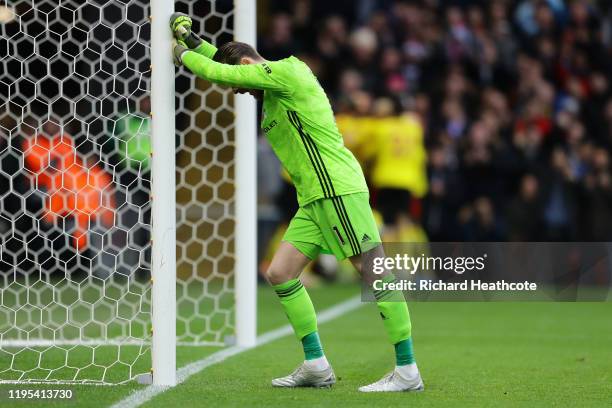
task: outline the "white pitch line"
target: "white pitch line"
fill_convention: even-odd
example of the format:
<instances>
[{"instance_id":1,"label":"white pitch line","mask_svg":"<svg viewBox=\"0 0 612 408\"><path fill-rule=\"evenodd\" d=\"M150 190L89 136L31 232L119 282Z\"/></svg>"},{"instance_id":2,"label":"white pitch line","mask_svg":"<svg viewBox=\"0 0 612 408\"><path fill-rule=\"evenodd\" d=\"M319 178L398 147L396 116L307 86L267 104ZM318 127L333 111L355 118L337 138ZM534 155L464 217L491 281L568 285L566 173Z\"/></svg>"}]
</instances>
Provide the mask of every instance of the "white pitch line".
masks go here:
<instances>
[{"instance_id":1,"label":"white pitch line","mask_svg":"<svg viewBox=\"0 0 612 408\"><path fill-rule=\"evenodd\" d=\"M257 345L253 347L244 347L234 346L212 354L202 359L189 364L177 370L177 385L185 381L190 377L213 365L222 362L228 358L241 353L266 344L288 335L293 334L293 328L288 324L277 329L265 333L257 337ZM111 408L136 408L160 394L172 388L173 387L149 385L145 388L134 392L122 400L111 406ZM361 300L361 296L355 296L345 301L326 309L318 314L318 323L322 324L337 318L349 312L358 308L364 304Z\"/></svg>"}]
</instances>

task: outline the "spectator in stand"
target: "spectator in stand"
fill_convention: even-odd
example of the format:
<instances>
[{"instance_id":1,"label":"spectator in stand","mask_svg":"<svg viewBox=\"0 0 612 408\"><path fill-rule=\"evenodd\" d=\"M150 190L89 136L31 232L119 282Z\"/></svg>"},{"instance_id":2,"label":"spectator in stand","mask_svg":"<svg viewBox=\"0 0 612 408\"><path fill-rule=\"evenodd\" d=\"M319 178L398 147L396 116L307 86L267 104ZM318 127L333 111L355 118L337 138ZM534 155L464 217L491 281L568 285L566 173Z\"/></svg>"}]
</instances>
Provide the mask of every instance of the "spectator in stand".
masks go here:
<instances>
[{"instance_id":1,"label":"spectator in stand","mask_svg":"<svg viewBox=\"0 0 612 408\"><path fill-rule=\"evenodd\" d=\"M499 221L491 200L487 197L478 197L474 202L473 205L465 206L460 213L459 216L462 234L462 241L489 242L494 242L502 240Z\"/></svg>"},{"instance_id":2,"label":"spectator in stand","mask_svg":"<svg viewBox=\"0 0 612 408\"><path fill-rule=\"evenodd\" d=\"M610 154L606 149L598 148L593 152L591 165L593 170L587 175L585 179L581 213L584 214L584 221L578 225L581 230L579 238L586 237L591 240L608 242L612 240L612 194L612 182L610 170Z\"/></svg>"},{"instance_id":3,"label":"spectator in stand","mask_svg":"<svg viewBox=\"0 0 612 408\"><path fill-rule=\"evenodd\" d=\"M459 240L457 217L458 211L465 198L464 182L460 173L455 171L456 159L449 145L437 145L430 148L428 167L428 175L429 191L424 200L423 225L428 234L431 241L450 241Z\"/></svg>"},{"instance_id":4,"label":"spectator in stand","mask_svg":"<svg viewBox=\"0 0 612 408\"><path fill-rule=\"evenodd\" d=\"M521 181L519 193L517 197L513 198L507 208L506 220L508 239L512 241L538 241L542 239L541 231L543 230L542 207L540 196L538 179L532 174L526 174Z\"/></svg>"},{"instance_id":5,"label":"spectator in stand","mask_svg":"<svg viewBox=\"0 0 612 408\"><path fill-rule=\"evenodd\" d=\"M293 54L299 53L300 49L300 45L294 38L292 35L292 27L293 23L291 17L285 13L278 13L273 16L270 26L269 33L263 37L259 49L269 58L273 60L283 59Z\"/></svg>"},{"instance_id":6,"label":"spectator in stand","mask_svg":"<svg viewBox=\"0 0 612 408\"><path fill-rule=\"evenodd\" d=\"M562 148L555 148L551 158L551 167L545 168L541 178L542 180L544 203L544 211L545 241L566 241L575 238L575 225L574 221L576 205L576 192L573 175L567 155Z\"/></svg>"}]
</instances>

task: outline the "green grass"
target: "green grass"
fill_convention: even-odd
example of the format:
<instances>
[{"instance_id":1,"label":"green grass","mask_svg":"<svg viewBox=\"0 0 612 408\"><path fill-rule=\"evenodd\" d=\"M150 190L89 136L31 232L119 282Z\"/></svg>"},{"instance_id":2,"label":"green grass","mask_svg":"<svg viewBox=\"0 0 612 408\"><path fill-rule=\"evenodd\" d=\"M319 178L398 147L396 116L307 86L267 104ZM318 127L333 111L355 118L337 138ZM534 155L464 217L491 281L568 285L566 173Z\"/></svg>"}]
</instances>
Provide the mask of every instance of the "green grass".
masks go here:
<instances>
[{"instance_id":1,"label":"green grass","mask_svg":"<svg viewBox=\"0 0 612 408\"><path fill-rule=\"evenodd\" d=\"M156 407L205 405L229 407L236 406L416 406L610 406L612 402L612 303L449 303L411 303L416 356L426 385L426 391L418 394L389 394L363 395L356 391L358 386L376 380L393 367L392 347L388 345L375 305L370 304L319 327L324 347L340 381L332 390L299 389L295 390L272 389L269 379L290 372L303 358L298 342L289 336L231 358L192 377L184 383L158 396L144 406ZM106 406L121 399L140 386L131 384L112 387L70 386L76 397L71 403L53 402L49 406ZM259 333L287 324L286 319L271 290L263 287L259 297ZM358 289L350 285L338 285L310 290L316 308L323 309L358 293ZM178 351L179 366L203 357L218 349L214 348L182 347ZM7 386L1 386L0 407L5 402Z\"/></svg>"}]
</instances>

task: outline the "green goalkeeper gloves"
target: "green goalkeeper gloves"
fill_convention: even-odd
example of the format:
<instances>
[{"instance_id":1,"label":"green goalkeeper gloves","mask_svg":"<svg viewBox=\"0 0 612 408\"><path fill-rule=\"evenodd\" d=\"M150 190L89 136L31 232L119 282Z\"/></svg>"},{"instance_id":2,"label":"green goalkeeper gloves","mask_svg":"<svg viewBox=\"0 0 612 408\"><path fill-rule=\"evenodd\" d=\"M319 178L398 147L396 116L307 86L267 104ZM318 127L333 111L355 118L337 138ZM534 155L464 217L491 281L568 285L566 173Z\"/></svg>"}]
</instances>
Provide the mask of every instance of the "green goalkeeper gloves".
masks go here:
<instances>
[{"instance_id":1,"label":"green goalkeeper gloves","mask_svg":"<svg viewBox=\"0 0 612 408\"><path fill-rule=\"evenodd\" d=\"M173 39L172 43L173 59L175 65L179 67L183 64L182 61L182 56L185 52L189 50L185 43L181 40L179 40Z\"/></svg>"},{"instance_id":2,"label":"green goalkeeper gloves","mask_svg":"<svg viewBox=\"0 0 612 408\"><path fill-rule=\"evenodd\" d=\"M174 37L178 40L183 40L188 37L191 32L192 23L192 19L187 15L183 13L173 13L170 18L170 27L173 33Z\"/></svg>"},{"instance_id":3,"label":"green goalkeeper gloves","mask_svg":"<svg viewBox=\"0 0 612 408\"><path fill-rule=\"evenodd\" d=\"M190 16L183 13L173 13L170 18L170 28L174 36L180 44L182 41L188 49L195 49L202 43L202 39L192 32L192 26L193 22Z\"/></svg>"}]
</instances>

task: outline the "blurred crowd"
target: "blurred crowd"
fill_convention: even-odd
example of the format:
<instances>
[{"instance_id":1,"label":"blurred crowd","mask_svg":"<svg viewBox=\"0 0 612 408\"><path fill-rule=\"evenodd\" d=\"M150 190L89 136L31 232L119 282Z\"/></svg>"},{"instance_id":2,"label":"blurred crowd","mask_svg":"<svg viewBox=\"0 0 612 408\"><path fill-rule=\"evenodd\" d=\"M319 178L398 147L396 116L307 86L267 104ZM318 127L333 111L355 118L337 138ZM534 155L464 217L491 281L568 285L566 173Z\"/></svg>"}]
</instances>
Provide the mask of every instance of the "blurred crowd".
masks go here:
<instances>
[{"instance_id":1,"label":"blurred crowd","mask_svg":"<svg viewBox=\"0 0 612 408\"><path fill-rule=\"evenodd\" d=\"M398 225L413 226L431 241L612 241L612 185L610 155L612 144L612 2L581 0L447 0L358 0L344 1L296 0L292 1L268 0L261 3L268 11L260 22L259 49L265 58L274 60L296 54L310 65L330 97L347 144L362 163L372 189L373 204L380 212L387 232L393 234ZM280 206L291 207L283 197ZM278 196L286 197L287 187Z\"/></svg>"}]
</instances>

